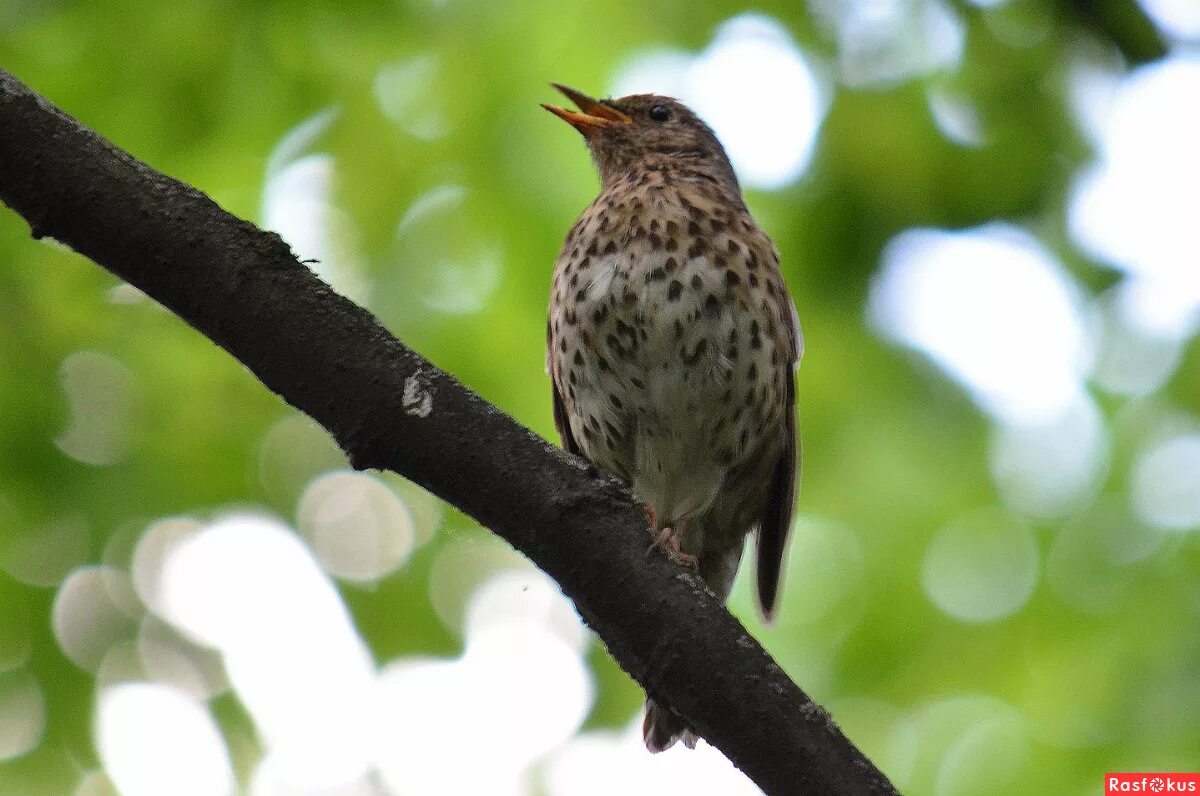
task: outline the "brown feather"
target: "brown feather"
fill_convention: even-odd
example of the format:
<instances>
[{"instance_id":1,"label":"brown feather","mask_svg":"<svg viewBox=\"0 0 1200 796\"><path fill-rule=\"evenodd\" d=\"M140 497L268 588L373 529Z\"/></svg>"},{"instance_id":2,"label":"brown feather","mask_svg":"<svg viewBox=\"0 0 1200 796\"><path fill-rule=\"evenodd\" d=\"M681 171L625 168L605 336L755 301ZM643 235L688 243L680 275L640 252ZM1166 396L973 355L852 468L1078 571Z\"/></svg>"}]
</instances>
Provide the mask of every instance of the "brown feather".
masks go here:
<instances>
[{"instance_id":1,"label":"brown feather","mask_svg":"<svg viewBox=\"0 0 1200 796\"><path fill-rule=\"evenodd\" d=\"M756 571L759 603L764 619L772 621L777 607L778 594L794 506L799 473L798 439L795 430L795 413L794 382L788 379L784 448L773 471L768 501L758 531Z\"/></svg>"},{"instance_id":2,"label":"brown feather","mask_svg":"<svg viewBox=\"0 0 1200 796\"><path fill-rule=\"evenodd\" d=\"M574 438L572 434L564 403L559 388L552 375L551 379L553 407L553 416L563 449L572 454L582 456L584 455L582 450Z\"/></svg>"}]
</instances>

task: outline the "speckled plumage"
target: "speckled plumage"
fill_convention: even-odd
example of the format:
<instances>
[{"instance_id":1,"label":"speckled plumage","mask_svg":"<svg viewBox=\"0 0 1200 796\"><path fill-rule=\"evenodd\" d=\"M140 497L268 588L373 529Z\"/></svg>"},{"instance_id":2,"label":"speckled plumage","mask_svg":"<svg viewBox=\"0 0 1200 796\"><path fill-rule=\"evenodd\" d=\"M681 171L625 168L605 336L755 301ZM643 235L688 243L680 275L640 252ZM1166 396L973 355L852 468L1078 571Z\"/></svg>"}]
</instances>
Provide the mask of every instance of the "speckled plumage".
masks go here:
<instances>
[{"instance_id":1,"label":"speckled plumage","mask_svg":"<svg viewBox=\"0 0 1200 796\"><path fill-rule=\"evenodd\" d=\"M573 227L555 264L549 311L547 364L552 378L555 416L564 447L627 481L650 510L657 536L686 559L694 558L702 577L722 600L729 596L747 532L758 530L758 593L764 615L773 614L792 507L797 466L793 372L802 350L798 324L780 273L778 251L750 216L725 153L711 131L683 105L665 97L641 95L600 102L563 88L584 113L551 109L583 132L601 174L602 191ZM648 700L645 742L655 752L682 738L692 746L696 738L671 711Z\"/></svg>"}]
</instances>

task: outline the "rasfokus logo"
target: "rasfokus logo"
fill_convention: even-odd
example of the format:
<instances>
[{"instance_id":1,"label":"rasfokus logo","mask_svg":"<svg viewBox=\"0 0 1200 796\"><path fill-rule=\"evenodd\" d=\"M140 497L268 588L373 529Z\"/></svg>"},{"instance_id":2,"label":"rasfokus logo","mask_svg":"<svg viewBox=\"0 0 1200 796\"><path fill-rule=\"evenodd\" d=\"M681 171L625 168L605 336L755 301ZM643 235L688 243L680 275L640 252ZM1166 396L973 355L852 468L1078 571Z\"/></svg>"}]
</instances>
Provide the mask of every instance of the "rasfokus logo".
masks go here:
<instances>
[{"instance_id":1,"label":"rasfokus logo","mask_svg":"<svg viewBox=\"0 0 1200 796\"><path fill-rule=\"evenodd\" d=\"M1200 794L1200 772L1182 773L1169 773L1127 772L1115 773L1105 773L1105 796L1134 793L1145 794L1164 794L1187 793Z\"/></svg>"}]
</instances>

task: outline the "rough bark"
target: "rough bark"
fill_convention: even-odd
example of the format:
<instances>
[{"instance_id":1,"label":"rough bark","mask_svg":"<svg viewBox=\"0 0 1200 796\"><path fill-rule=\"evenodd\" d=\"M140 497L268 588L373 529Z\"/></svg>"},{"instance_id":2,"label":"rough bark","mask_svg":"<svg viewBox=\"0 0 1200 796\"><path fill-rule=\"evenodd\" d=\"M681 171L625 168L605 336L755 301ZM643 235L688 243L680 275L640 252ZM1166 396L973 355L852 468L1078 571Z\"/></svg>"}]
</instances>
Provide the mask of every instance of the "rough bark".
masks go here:
<instances>
[{"instance_id":1,"label":"rough bark","mask_svg":"<svg viewBox=\"0 0 1200 796\"><path fill-rule=\"evenodd\" d=\"M618 662L653 695L671 705L768 794L895 794L891 785L694 576L659 554L648 555L645 517L623 485L586 462L561 452L395 339L370 313L334 292L299 262L279 237L227 213L201 192L152 169L95 134L0 69L0 199L27 220L34 237L52 236L147 293L247 366L270 389L324 426L345 450L355 468L389 469L411 479L492 529L555 579Z\"/></svg>"}]
</instances>

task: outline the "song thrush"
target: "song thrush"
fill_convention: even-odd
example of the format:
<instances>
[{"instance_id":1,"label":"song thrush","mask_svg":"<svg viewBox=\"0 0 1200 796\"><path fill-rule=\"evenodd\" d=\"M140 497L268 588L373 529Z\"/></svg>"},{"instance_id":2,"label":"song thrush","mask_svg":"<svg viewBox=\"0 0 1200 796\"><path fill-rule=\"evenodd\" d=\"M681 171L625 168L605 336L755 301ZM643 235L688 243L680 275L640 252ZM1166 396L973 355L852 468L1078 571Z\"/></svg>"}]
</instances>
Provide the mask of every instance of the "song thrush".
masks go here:
<instances>
[{"instance_id":1,"label":"song thrush","mask_svg":"<svg viewBox=\"0 0 1200 796\"><path fill-rule=\"evenodd\" d=\"M793 373L803 347L798 322L781 276L777 249L749 214L728 157L712 130L682 103L652 93L601 101L554 83L580 110L543 106L582 133L600 175L601 192L571 229L555 264L549 308L547 366L552 379L554 418L564 447L625 480L647 508L656 542L683 563L693 564L720 600L728 597L748 533L757 530L757 584L760 609L769 619L775 610L782 562L793 507L797 466ZM649 697L643 731L647 748L657 753L681 739L692 748L697 738L677 714Z\"/></svg>"}]
</instances>

